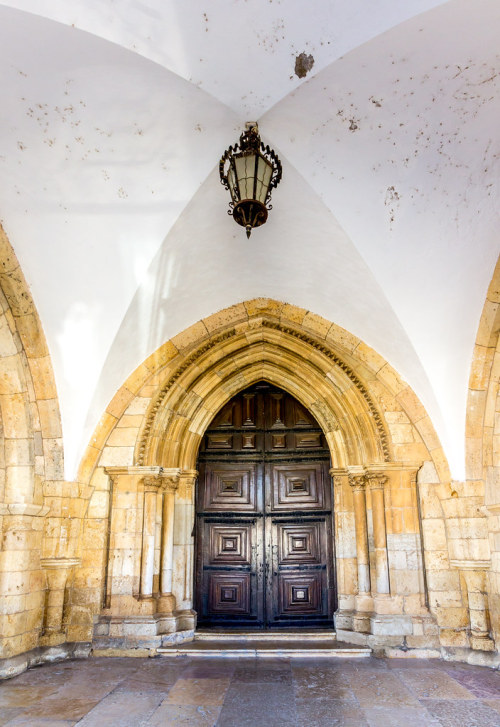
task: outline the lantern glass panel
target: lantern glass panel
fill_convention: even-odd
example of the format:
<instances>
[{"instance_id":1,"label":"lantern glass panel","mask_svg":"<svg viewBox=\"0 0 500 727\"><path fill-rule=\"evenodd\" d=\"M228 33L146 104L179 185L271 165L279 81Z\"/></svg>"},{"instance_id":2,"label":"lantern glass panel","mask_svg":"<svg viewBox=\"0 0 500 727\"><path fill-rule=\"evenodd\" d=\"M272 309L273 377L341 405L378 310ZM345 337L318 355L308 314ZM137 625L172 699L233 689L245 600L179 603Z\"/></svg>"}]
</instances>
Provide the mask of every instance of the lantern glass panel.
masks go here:
<instances>
[{"instance_id":1,"label":"lantern glass panel","mask_svg":"<svg viewBox=\"0 0 500 727\"><path fill-rule=\"evenodd\" d=\"M227 179L231 196L233 203L239 201L238 192L237 181L233 163L230 164L227 174Z\"/></svg>"},{"instance_id":2,"label":"lantern glass panel","mask_svg":"<svg viewBox=\"0 0 500 727\"><path fill-rule=\"evenodd\" d=\"M256 191L255 198L263 204L265 204L268 192L268 190L272 174L272 166L263 156L259 155L257 173Z\"/></svg>"},{"instance_id":3,"label":"lantern glass panel","mask_svg":"<svg viewBox=\"0 0 500 727\"><path fill-rule=\"evenodd\" d=\"M237 176L241 200L249 199L253 199L254 195L255 160L255 154L251 154L249 155L241 156L235 158L236 176Z\"/></svg>"}]
</instances>

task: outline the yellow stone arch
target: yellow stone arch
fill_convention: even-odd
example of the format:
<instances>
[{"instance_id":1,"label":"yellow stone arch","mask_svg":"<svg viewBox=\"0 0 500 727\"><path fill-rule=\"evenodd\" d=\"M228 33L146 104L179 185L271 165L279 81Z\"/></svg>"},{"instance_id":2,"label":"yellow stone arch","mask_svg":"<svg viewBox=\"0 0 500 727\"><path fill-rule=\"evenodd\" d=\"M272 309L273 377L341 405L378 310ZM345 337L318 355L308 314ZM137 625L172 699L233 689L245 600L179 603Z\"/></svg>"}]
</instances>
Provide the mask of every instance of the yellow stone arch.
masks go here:
<instances>
[{"instance_id":1,"label":"yellow stone arch","mask_svg":"<svg viewBox=\"0 0 500 727\"><path fill-rule=\"evenodd\" d=\"M297 329L263 317L251 330L230 329L199 348L171 375L149 407L136 447L135 465L178 467L186 470L195 469L198 448L204 432L215 415L228 400L244 388L260 380L266 380L288 391L315 415L326 436L335 468L367 462L386 462L391 459L389 440L380 413L366 388L352 369L328 347Z\"/></svg>"}]
</instances>

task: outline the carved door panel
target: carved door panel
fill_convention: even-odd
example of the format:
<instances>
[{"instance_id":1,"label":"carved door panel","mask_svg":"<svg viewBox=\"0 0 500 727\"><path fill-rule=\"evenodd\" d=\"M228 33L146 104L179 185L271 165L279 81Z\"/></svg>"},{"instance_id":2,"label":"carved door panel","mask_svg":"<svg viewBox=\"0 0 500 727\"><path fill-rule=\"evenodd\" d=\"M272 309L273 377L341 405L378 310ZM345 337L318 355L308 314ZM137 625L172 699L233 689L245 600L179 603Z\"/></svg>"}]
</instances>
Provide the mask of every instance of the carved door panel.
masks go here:
<instances>
[{"instance_id":1,"label":"carved door panel","mask_svg":"<svg viewBox=\"0 0 500 727\"><path fill-rule=\"evenodd\" d=\"M263 533L261 468L255 463L243 463L235 464L222 462L200 464L199 511L197 527L198 531L197 567L198 577L198 609L200 622L207 621L236 623L258 626L263 626L263 585L264 539Z\"/></svg>"},{"instance_id":2,"label":"carved door panel","mask_svg":"<svg viewBox=\"0 0 500 727\"><path fill-rule=\"evenodd\" d=\"M320 462L278 464L268 463L266 482L266 533L267 555L270 565L267 571L266 621L270 625L291 625L295 623L314 625L326 625L331 618L334 596L333 584L328 567L332 557L330 544L332 543L329 476L327 464Z\"/></svg>"},{"instance_id":3,"label":"carved door panel","mask_svg":"<svg viewBox=\"0 0 500 727\"><path fill-rule=\"evenodd\" d=\"M310 414L294 398L275 387L262 383L237 396L223 408L207 431L200 450L197 507L196 607L200 625L231 625L243 627L330 626L334 608L333 549L329 454L320 428Z\"/></svg>"}]
</instances>

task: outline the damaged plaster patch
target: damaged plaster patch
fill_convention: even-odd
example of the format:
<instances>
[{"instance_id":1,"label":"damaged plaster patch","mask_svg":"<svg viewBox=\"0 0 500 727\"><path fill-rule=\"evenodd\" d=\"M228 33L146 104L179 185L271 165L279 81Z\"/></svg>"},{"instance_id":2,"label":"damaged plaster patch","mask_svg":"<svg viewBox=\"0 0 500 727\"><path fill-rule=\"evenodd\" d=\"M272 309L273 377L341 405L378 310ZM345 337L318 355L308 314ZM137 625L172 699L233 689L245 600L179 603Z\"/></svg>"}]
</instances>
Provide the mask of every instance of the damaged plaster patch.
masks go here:
<instances>
[{"instance_id":1,"label":"damaged plaster patch","mask_svg":"<svg viewBox=\"0 0 500 727\"><path fill-rule=\"evenodd\" d=\"M384 204L388 209L390 217L390 224L392 230L392 224L395 219L395 212L401 197L393 185L387 188L386 193Z\"/></svg>"},{"instance_id":2,"label":"damaged plaster patch","mask_svg":"<svg viewBox=\"0 0 500 727\"><path fill-rule=\"evenodd\" d=\"M308 55L304 52L303 52L297 56L295 62L295 73L297 77L301 78L305 77L312 68L314 64L314 59L312 55Z\"/></svg>"}]
</instances>

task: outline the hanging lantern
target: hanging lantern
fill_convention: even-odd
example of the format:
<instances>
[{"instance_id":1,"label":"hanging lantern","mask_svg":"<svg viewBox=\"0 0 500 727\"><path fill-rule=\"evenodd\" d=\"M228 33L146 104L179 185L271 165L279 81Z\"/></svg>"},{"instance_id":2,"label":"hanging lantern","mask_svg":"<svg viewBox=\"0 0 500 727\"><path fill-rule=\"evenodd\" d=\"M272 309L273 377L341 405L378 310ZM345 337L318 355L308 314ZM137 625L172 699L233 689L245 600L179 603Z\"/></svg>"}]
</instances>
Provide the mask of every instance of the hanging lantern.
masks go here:
<instances>
[{"instance_id":1,"label":"hanging lantern","mask_svg":"<svg viewBox=\"0 0 500 727\"><path fill-rule=\"evenodd\" d=\"M277 186L281 179L282 173L281 163L274 151L262 143L259 134L257 123L250 122L246 124L246 130L241 134L239 142L225 151L220 161L219 169L221 182L225 188L229 190L231 195L230 208L227 213L232 215L235 221L246 229L248 239L253 228L258 227L265 223L270 209L271 190Z\"/></svg>"}]
</instances>

